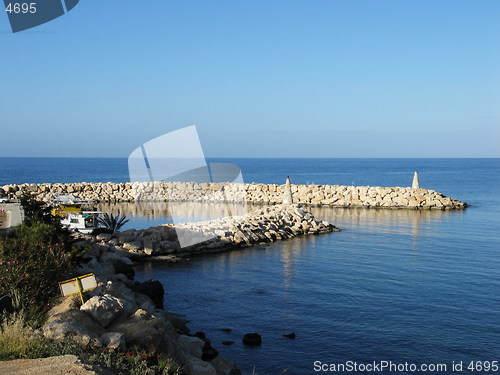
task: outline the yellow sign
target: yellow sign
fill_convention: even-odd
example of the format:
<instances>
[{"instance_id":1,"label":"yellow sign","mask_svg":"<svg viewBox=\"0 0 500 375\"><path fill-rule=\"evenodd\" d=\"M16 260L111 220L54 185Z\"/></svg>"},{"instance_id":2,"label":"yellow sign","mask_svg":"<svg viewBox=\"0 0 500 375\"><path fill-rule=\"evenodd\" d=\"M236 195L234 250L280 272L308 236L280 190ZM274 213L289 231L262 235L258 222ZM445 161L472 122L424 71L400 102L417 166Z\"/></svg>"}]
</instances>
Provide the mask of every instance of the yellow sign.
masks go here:
<instances>
[{"instance_id":1,"label":"yellow sign","mask_svg":"<svg viewBox=\"0 0 500 375\"><path fill-rule=\"evenodd\" d=\"M83 292L84 292L97 288L97 281L93 273L78 277L65 281L59 282L60 289L63 297L67 297L72 295L79 294L81 298L82 304L85 303L83 296Z\"/></svg>"}]
</instances>

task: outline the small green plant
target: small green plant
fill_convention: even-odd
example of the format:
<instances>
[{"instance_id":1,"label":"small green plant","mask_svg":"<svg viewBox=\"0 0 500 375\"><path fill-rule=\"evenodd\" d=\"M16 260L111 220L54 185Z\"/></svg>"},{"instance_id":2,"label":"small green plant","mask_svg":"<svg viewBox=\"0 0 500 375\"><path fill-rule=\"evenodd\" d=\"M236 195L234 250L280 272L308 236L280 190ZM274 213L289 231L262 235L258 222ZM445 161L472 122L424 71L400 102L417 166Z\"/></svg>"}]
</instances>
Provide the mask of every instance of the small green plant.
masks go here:
<instances>
[{"instance_id":1,"label":"small green plant","mask_svg":"<svg viewBox=\"0 0 500 375\"><path fill-rule=\"evenodd\" d=\"M84 352L79 355L81 359L87 362L98 365L111 370L118 375L182 375L182 367L171 358L163 355L152 355L145 352L137 351L124 353L104 350L99 350L91 352Z\"/></svg>"},{"instance_id":2,"label":"small green plant","mask_svg":"<svg viewBox=\"0 0 500 375\"><path fill-rule=\"evenodd\" d=\"M114 232L118 231L129 221L126 217L126 215L116 215L105 213L104 212L103 216L98 218L98 223L107 229L114 233Z\"/></svg>"}]
</instances>

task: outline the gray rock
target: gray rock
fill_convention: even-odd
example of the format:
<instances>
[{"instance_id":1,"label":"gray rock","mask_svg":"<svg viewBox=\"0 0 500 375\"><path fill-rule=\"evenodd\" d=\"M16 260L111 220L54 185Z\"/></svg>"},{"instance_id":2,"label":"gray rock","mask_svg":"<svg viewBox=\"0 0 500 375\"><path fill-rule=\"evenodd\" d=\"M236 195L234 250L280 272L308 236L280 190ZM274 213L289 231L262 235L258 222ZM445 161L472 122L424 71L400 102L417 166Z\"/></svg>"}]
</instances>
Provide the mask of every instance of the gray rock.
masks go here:
<instances>
[{"instance_id":1,"label":"gray rock","mask_svg":"<svg viewBox=\"0 0 500 375\"><path fill-rule=\"evenodd\" d=\"M125 336L123 333L117 332L106 332L100 336L101 341L105 347L106 346L108 349L119 350L124 350L126 346Z\"/></svg>"},{"instance_id":2,"label":"gray rock","mask_svg":"<svg viewBox=\"0 0 500 375\"><path fill-rule=\"evenodd\" d=\"M133 347L152 352L152 353L164 350L165 346L165 332L167 328L164 321L142 309L138 309L134 314L124 321L114 323L109 326L110 331L123 333L128 347Z\"/></svg>"},{"instance_id":3,"label":"gray rock","mask_svg":"<svg viewBox=\"0 0 500 375\"><path fill-rule=\"evenodd\" d=\"M229 360L219 356L217 357L211 361L211 363L214 367L216 371L217 375L241 375L241 371Z\"/></svg>"},{"instance_id":4,"label":"gray rock","mask_svg":"<svg viewBox=\"0 0 500 375\"><path fill-rule=\"evenodd\" d=\"M95 321L104 327L108 326L118 315L124 311L124 303L119 299L109 294L106 294L102 296L94 296L81 306L80 310L84 312L88 315Z\"/></svg>"},{"instance_id":5,"label":"gray rock","mask_svg":"<svg viewBox=\"0 0 500 375\"><path fill-rule=\"evenodd\" d=\"M68 339L72 339L78 343L84 348L93 348L102 347L102 342L99 337L105 332L104 328L95 322L88 316L84 313L78 310L68 310L68 311L50 316L46 324L42 327L42 331L45 337L57 341L64 341Z\"/></svg>"},{"instance_id":6,"label":"gray rock","mask_svg":"<svg viewBox=\"0 0 500 375\"><path fill-rule=\"evenodd\" d=\"M114 246L118 246L119 244L119 240L116 238L112 238L108 243Z\"/></svg>"},{"instance_id":7,"label":"gray rock","mask_svg":"<svg viewBox=\"0 0 500 375\"><path fill-rule=\"evenodd\" d=\"M144 253L148 255L152 255L154 251L154 247L152 239L148 238L150 239L144 239L143 242L143 249Z\"/></svg>"},{"instance_id":8,"label":"gray rock","mask_svg":"<svg viewBox=\"0 0 500 375\"><path fill-rule=\"evenodd\" d=\"M187 360L183 368L184 372L188 375L218 375L215 369L211 363L203 361L200 358L192 357Z\"/></svg>"},{"instance_id":9,"label":"gray rock","mask_svg":"<svg viewBox=\"0 0 500 375\"><path fill-rule=\"evenodd\" d=\"M204 341L199 338L190 336L183 335L179 335L179 341L184 350L184 351L197 358L201 358L203 354Z\"/></svg>"},{"instance_id":10,"label":"gray rock","mask_svg":"<svg viewBox=\"0 0 500 375\"><path fill-rule=\"evenodd\" d=\"M123 248L127 250L128 251L135 252L139 251L142 247L142 243L138 241L130 241L132 242L127 242L123 243Z\"/></svg>"},{"instance_id":11,"label":"gray rock","mask_svg":"<svg viewBox=\"0 0 500 375\"><path fill-rule=\"evenodd\" d=\"M111 240L112 236L112 234L106 233L101 233L96 236L96 240L99 241L107 241Z\"/></svg>"}]
</instances>

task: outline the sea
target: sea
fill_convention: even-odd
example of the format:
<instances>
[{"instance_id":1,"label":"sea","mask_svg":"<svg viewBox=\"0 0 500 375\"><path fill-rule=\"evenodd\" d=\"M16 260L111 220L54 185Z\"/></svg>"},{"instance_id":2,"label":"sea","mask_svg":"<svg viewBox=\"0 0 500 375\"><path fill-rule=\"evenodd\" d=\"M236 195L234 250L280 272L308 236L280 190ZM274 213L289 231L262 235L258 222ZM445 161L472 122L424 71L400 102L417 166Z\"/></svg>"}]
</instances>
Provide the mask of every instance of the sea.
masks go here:
<instances>
[{"instance_id":1,"label":"sea","mask_svg":"<svg viewBox=\"0 0 500 375\"><path fill-rule=\"evenodd\" d=\"M205 332L221 355L233 361L246 374L330 374L334 373L407 374L419 373L440 374L499 374L500 368L500 159L234 159L210 159L210 161L234 163L240 167L245 182L284 184L287 175L294 184L323 184L389 186L410 186L414 171L419 170L421 187L435 190L470 204L465 210L409 210L312 207L311 211L319 218L333 222L342 232L293 239L231 252L198 257L174 264L150 261L136 265L136 279L160 279L165 287L165 305L168 310L185 318L192 332ZM127 182L127 159L0 158L0 184L54 182ZM143 228L171 221L168 206L151 205L107 205L106 210L128 213L127 227ZM205 220L236 211L223 206L199 204L186 206L186 220ZM242 335L257 331L262 337L262 346L248 347L242 344ZM295 333L295 339L284 337L291 333Z\"/></svg>"}]
</instances>

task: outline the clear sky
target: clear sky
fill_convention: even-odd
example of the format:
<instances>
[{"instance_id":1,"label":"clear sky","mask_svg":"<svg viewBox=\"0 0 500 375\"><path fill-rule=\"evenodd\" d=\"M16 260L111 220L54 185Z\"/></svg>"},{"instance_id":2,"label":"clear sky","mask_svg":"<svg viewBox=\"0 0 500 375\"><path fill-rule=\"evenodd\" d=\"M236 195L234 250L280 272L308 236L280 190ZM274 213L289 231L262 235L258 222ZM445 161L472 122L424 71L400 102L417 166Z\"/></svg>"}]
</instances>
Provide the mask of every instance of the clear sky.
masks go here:
<instances>
[{"instance_id":1,"label":"clear sky","mask_svg":"<svg viewBox=\"0 0 500 375\"><path fill-rule=\"evenodd\" d=\"M0 13L0 156L110 156L125 157L140 144L164 133L193 124L197 126L206 155L213 157L500 157L500 1L496 0L357 0L147 0L82 0L73 10L56 20L31 30L12 35L6 13Z\"/></svg>"}]
</instances>

